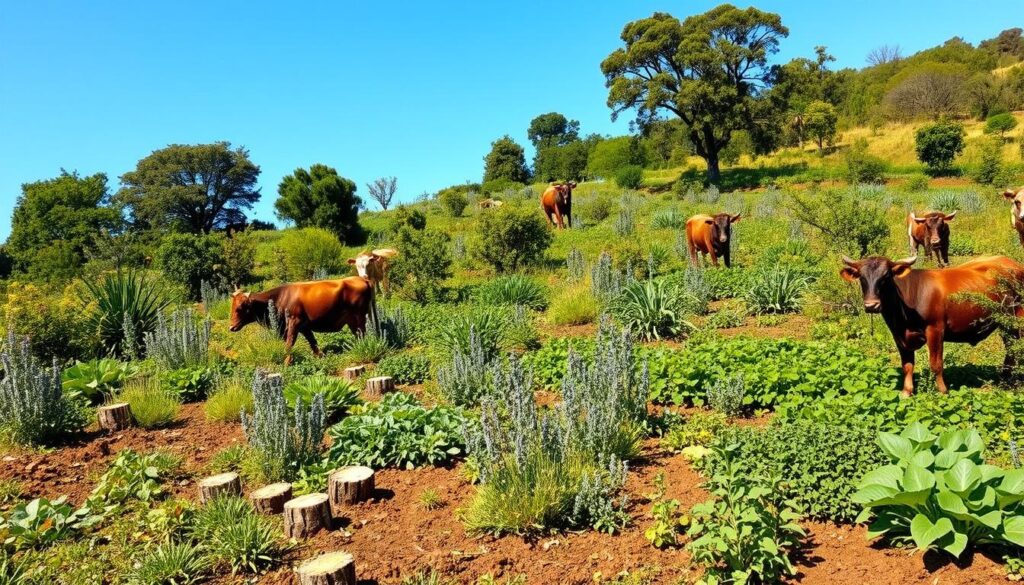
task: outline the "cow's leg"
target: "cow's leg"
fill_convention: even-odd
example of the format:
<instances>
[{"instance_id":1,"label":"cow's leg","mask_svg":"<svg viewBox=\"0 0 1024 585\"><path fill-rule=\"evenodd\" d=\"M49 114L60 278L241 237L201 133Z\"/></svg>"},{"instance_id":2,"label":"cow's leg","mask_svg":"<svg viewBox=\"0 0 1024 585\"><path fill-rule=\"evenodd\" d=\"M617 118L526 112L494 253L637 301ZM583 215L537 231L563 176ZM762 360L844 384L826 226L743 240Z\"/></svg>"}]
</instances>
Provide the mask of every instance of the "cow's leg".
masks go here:
<instances>
[{"instance_id":1,"label":"cow's leg","mask_svg":"<svg viewBox=\"0 0 1024 585\"><path fill-rule=\"evenodd\" d=\"M931 369L935 376L935 385L939 393L946 394L948 389L943 376L943 350L944 332L941 327L927 327L925 332L926 336L926 340L929 356L929 364Z\"/></svg>"},{"instance_id":2,"label":"cow's leg","mask_svg":"<svg viewBox=\"0 0 1024 585\"><path fill-rule=\"evenodd\" d=\"M299 320L293 317L288 319L285 326L285 344L286 352L285 365L288 366L292 364L293 360L292 352L299 328Z\"/></svg>"},{"instance_id":3,"label":"cow's leg","mask_svg":"<svg viewBox=\"0 0 1024 585\"><path fill-rule=\"evenodd\" d=\"M710 257L713 266L718 267L719 265L717 256L713 246L711 246L709 250L708 254Z\"/></svg>"},{"instance_id":4,"label":"cow's leg","mask_svg":"<svg viewBox=\"0 0 1024 585\"><path fill-rule=\"evenodd\" d=\"M563 218L561 214L560 210L556 204L554 211L555 222L557 229L564 229L564 225Z\"/></svg>"},{"instance_id":5,"label":"cow's leg","mask_svg":"<svg viewBox=\"0 0 1024 585\"><path fill-rule=\"evenodd\" d=\"M940 249L942 256L943 265L948 267L949 263L948 250L949 246L948 241L942 245Z\"/></svg>"},{"instance_id":6,"label":"cow's leg","mask_svg":"<svg viewBox=\"0 0 1024 585\"><path fill-rule=\"evenodd\" d=\"M903 395L908 397L912 395L914 390L913 377L915 362L915 353L913 350L900 348L899 351L902 363L903 379Z\"/></svg>"},{"instance_id":7,"label":"cow's leg","mask_svg":"<svg viewBox=\"0 0 1024 585\"><path fill-rule=\"evenodd\" d=\"M726 268L731 268L730 254L731 255L730 247L727 245L723 252L723 261Z\"/></svg>"},{"instance_id":8,"label":"cow's leg","mask_svg":"<svg viewBox=\"0 0 1024 585\"><path fill-rule=\"evenodd\" d=\"M307 327L300 330L302 334L309 344L313 353L317 357L323 357L323 352L319 348L313 332L312 330Z\"/></svg>"},{"instance_id":9,"label":"cow's leg","mask_svg":"<svg viewBox=\"0 0 1024 585\"><path fill-rule=\"evenodd\" d=\"M572 219L571 204L567 207L565 217L566 224L570 229L572 226Z\"/></svg>"}]
</instances>

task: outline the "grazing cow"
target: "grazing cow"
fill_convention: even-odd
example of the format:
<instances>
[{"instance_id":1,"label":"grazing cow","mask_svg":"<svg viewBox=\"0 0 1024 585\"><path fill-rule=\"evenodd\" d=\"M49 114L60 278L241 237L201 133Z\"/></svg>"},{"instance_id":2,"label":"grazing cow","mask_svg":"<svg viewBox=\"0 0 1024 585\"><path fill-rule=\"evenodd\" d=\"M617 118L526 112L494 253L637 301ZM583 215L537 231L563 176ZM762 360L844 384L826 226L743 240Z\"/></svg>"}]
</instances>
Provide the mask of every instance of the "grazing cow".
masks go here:
<instances>
[{"instance_id":1,"label":"grazing cow","mask_svg":"<svg viewBox=\"0 0 1024 585\"><path fill-rule=\"evenodd\" d=\"M355 266L359 276L369 280L377 291L383 288L384 293L389 291L388 270L390 260L398 255L398 250L387 248L361 252L354 258L347 259L348 264Z\"/></svg>"},{"instance_id":2,"label":"grazing cow","mask_svg":"<svg viewBox=\"0 0 1024 585\"><path fill-rule=\"evenodd\" d=\"M484 199L479 202L478 206L483 209L498 208L504 204L501 200L497 200L490 198Z\"/></svg>"},{"instance_id":3,"label":"grazing cow","mask_svg":"<svg viewBox=\"0 0 1024 585\"><path fill-rule=\"evenodd\" d=\"M937 263L941 268L949 263L948 257L949 239L950 230L948 224L955 216L957 212L952 213L947 215L941 212L931 212L922 217L917 217L912 211L908 216L907 220L908 228L908 237L911 255L917 256L919 247L923 246L925 250L925 257L929 258L934 254Z\"/></svg>"},{"instance_id":4,"label":"grazing cow","mask_svg":"<svg viewBox=\"0 0 1024 585\"><path fill-rule=\"evenodd\" d=\"M1011 201L1011 224L1017 233L1022 246L1024 246L1024 187L1016 191L1008 188L1002 195L1007 199Z\"/></svg>"},{"instance_id":5,"label":"grazing cow","mask_svg":"<svg viewBox=\"0 0 1024 585\"><path fill-rule=\"evenodd\" d=\"M364 334L367 317L374 302L374 288L368 280L360 277L348 277L344 279L290 283L264 292L252 293L237 290L232 296L230 330L235 333L249 323L258 322L267 326L269 322L269 303L273 301L278 322L283 330L277 332L284 335L287 351L286 366L292 363L291 351L298 334L304 335L316 357L322 356L313 332L337 332L347 325L354 334Z\"/></svg>"},{"instance_id":6,"label":"grazing cow","mask_svg":"<svg viewBox=\"0 0 1024 585\"><path fill-rule=\"evenodd\" d=\"M572 191L578 184L573 181L562 183L552 183L542 194L540 200L542 208L550 224L561 229L571 226Z\"/></svg>"},{"instance_id":7,"label":"grazing cow","mask_svg":"<svg viewBox=\"0 0 1024 585\"><path fill-rule=\"evenodd\" d=\"M730 250L731 230L731 224L740 221L741 214L731 215L727 213L720 213L713 216L698 214L688 219L686 225L687 242L691 263L695 266L699 265L698 256L698 251L709 256L713 265L718 267L718 257L722 255L726 268L731 266Z\"/></svg>"},{"instance_id":8,"label":"grazing cow","mask_svg":"<svg viewBox=\"0 0 1024 585\"><path fill-rule=\"evenodd\" d=\"M870 256L857 261L844 257L840 274L846 280L860 283L863 293L865 312L881 313L897 345L903 368L903 395L910 396L913 390L914 351L927 344L930 366L935 375L935 383L939 392L945 393L947 388L943 375L943 343L948 341L975 345L989 336L997 328L988 311L965 295L983 294L993 300L1019 302L1019 298L1006 298L1017 294L1004 290L1003 281L1011 280L1017 283L1024 281L1024 266L1002 256L980 257L958 266L941 270L911 270L916 257L895 261L879 256ZM1008 370L1016 365L1008 350L1003 367ZM1024 314L1017 308L1018 317Z\"/></svg>"}]
</instances>

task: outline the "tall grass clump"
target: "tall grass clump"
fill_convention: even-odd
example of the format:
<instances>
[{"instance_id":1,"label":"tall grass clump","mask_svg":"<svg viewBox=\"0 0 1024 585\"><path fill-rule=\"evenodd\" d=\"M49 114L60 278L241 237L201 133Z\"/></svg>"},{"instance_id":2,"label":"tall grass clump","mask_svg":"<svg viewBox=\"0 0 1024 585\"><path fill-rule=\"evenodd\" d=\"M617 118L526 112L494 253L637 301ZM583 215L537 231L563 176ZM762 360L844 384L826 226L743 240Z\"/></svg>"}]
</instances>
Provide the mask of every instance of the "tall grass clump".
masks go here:
<instances>
[{"instance_id":1,"label":"tall grass clump","mask_svg":"<svg viewBox=\"0 0 1024 585\"><path fill-rule=\"evenodd\" d=\"M534 310L542 310L548 306L548 293L545 287L536 281L526 276L518 274L513 274L496 278L478 287L477 294L479 302L486 305L522 306Z\"/></svg>"},{"instance_id":2,"label":"tall grass clump","mask_svg":"<svg viewBox=\"0 0 1024 585\"><path fill-rule=\"evenodd\" d=\"M474 335L482 348L483 354L489 362L500 354L505 343L505 339L512 324L512 320L507 312L483 306L478 306L465 313L457 315L450 319L446 325L441 327L434 333L432 341L436 348L450 356L458 352L467 356L471 351Z\"/></svg>"},{"instance_id":3,"label":"tall grass clump","mask_svg":"<svg viewBox=\"0 0 1024 585\"><path fill-rule=\"evenodd\" d=\"M253 407L252 413L241 412L241 421L247 439L255 455L255 464L262 479L266 481L279 481L293 478L301 465L310 461L319 453L325 426L325 414L322 394L315 395L310 405L299 399L294 406L292 417L284 394L282 378L278 375L268 375L262 372L257 372L252 383Z\"/></svg>"},{"instance_id":4,"label":"tall grass clump","mask_svg":"<svg viewBox=\"0 0 1024 585\"><path fill-rule=\"evenodd\" d=\"M0 436L5 435L15 443L32 445L51 444L84 427L86 419L81 406L63 394L61 369L54 358L51 369L43 368L32 354L28 337L19 337L9 328L3 350L0 354L0 362L3 366L4 376L0 383Z\"/></svg>"},{"instance_id":5,"label":"tall grass clump","mask_svg":"<svg viewBox=\"0 0 1024 585\"><path fill-rule=\"evenodd\" d=\"M83 281L96 304L90 316L90 325L97 334L103 347L108 353L124 357L143 345L144 334L155 330L160 313L169 303L163 295L157 282L139 273L118 271L111 274L106 274L98 285L89 281Z\"/></svg>"},{"instance_id":6,"label":"tall grass clump","mask_svg":"<svg viewBox=\"0 0 1024 585\"><path fill-rule=\"evenodd\" d=\"M617 500L627 473L626 460L638 454L643 437L649 381L645 367L638 379L635 373L632 342L627 333L614 330L605 321L599 331L594 359L588 366L578 354L570 352L567 372L562 384L563 401L551 409L539 409L534 402L532 374L513 356L504 367L495 369L495 392L482 400L480 426L467 427L467 448L478 466L481 484L464 517L469 531L524 534L563 527L588 527L610 532L621 529L627 520L624 498Z\"/></svg>"},{"instance_id":7,"label":"tall grass clump","mask_svg":"<svg viewBox=\"0 0 1024 585\"><path fill-rule=\"evenodd\" d=\"M687 217L682 212L675 208L669 208L654 214L651 220L651 229L681 229L686 225Z\"/></svg>"},{"instance_id":8,"label":"tall grass clump","mask_svg":"<svg viewBox=\"0 0 1024 585\"><path fill-rule=\"evenodd\" d=\"M931 210L949 213L959 210L970 213L977 213L983 208L984 202L976 191L965 191L943 190L937 192L930 197L928 205Z\"/></svg>"},{"instance_id":9,"label":"tall grass clump","mask_svg":"<svg viewBox=\"0 0 1024 585\"><path fill-rule=\"evenodd\" d=\"M770 269L763 269L755 273L752 277L744 298L749 311L754 314L783 313L795 312L799 309L801 301L810 284L810 278L788 265L778 265Z\"/></svg>"},{"instance_id":10,"label":"tall grass clump","mask_svg":"<svg viewBox=\"0 0 1024 585\"><path fill-rule=\"evenodd\" d=\"M191 308L184 308L173 312L169 320L162 313L158 315L156 327L152 332L143 334L147 355L160 365L171 370L206 365L208 361L210 336L213 321L208 317L200 320Z\"/></svg>"},{"instance_id":11,"label":"tall grass clump","mask_svg":"<svg viewBox=\"0 0 1024 585\"><path fill-rule=\"evenodd\" d=\"M550 323L557 325L580 325L594 322L598 318L599 309L596 301L587 287L575 285L564 289L555 297L547 311L547 317Z\"/></svg>"},{"instance_id":12,"label":"tall grass clump","mask_svg":"<svg viewBox=\"0 0 1024 585\"><path fill-rule=\"evenodd\" d=\"M253 395L250 387L240 376L236 375L218 380L215 390L210 393L204 405L204 410L207 420L221 422L240 422L242 411L253 412Z\"/></svg>"},{"instance_id":13,"label":"tall grass clump","mask_svg":"<svg viewBox=\"0 0 1024 585\"><path fill-rule=\"evenodd\" d=\"M194 541L207 545L208 557L214 566L228 568L233 573L257 573L275 564L288 549L279 530L272 520L257 513L248 501L235 497L221 496L208 503L196 512L191 528L191 535Z\"/></svg>"},{"instance_id":14,"label":"tall grass clump","mask_svg":"<svg viewBox=\"0 0 1024 585\"><path fill-rule=\"evenodd\" d=\"M181 407L181 399L177 393L170 389L163 387L157 377L145 377L133 379L127 382L124 388L117 396L118 401L128 403L133 417L139 426L146 429L157 428L169 425L176 419Z\"/></svg>"},{"instance_id":15,"label":"tall grass clump","mask_svg":"<svg viewBox=\"0 0 1024 585\"><path fill-rule=\"evenodd\" d=\"M654 281L634 282L626 285L622 292L609 303L609 312L628 330L645 341L679 336L692 327L683 317L682 307L674 288L666 285L664 280Z\"/></svg>"},{"instance_id":16,"label":"tall grass clump","mask_svg":"<svg viewBox=\"0 0 1024 585\"><path fill-rule=\"evenodd\" d=\"M586 271L586 262L582 253L579 249L574 246L569 252L566 259L567 277L570 282L578 282L584 279Z\"/></svg>"}]
</instances>

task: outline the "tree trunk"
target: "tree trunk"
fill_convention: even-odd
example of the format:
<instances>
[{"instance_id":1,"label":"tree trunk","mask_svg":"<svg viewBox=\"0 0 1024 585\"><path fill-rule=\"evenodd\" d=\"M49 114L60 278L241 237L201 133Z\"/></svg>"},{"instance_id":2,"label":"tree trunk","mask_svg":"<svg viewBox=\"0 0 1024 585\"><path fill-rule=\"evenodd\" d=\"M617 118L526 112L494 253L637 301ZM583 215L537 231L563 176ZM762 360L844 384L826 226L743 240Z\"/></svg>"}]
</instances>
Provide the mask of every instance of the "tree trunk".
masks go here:
<instances>
[{"instance_id":1,"label":"tree trunk","mask_svg":"<svg viewBox=\"0 0 1024 585\"><path fill-rule=\"evenodd\" d=\"M354 504L367 499L372 496L375 486L374 471L368 467L360 466L350 466L336 470L330 474L328 484L328 495L332 509L337 513L342 506Z\"/></svg>"},{"instance_id":2,"label":"tree trunk","mask_svg":"<svg viewBox=\"0 0 1024 585\"><path fill-rule=\"evenodd\" d=\"M718 186L720 183L721 177L718 151L711 153L710 151L706 157L707 167L707 173L706 177L709 184Z\"/></svg>"},{"instance_id":3,"label":"tree trunk","mask_svg":"<svg viewBox=\"0 0 1024 585\"><path fill-rule=\"evenodd\" d=\"M385 393L392 392L395 390L395 385L393 379L388 376L369 378L367 381L366 388L367 395L373 398L378 398Z\"/></svg>"},{"instance_id":4,"label":"tree trunk","mask_svg":"<svg viewBox=\"0 0 1024 585\"><path fill-rule=\"evenodd\" d=\"M110 432L117 432L133 426L134 423L129 404L125 403L115 403L98 408L97 413L98 422L100 427Z\"/></svg>"},{"instance_id":5,"label":"tree trunk","mask_svg":"<svg viewBox=\"0 0 1024 585\"><path fill-rule=\"evenodd\" d=\"M288 501L284 505L284 523L285 535L290 538L305 538L313 535L322 530L331 529L332 519L327 494L314 493L298 497Z\"/></svg>"},{"instance_id":6,"label":"tree trunk","mask_svg":"<svg viewBox=\"0 0 1024 585\"><path fill-rule=\"evenodd\" d=\"M250 494L250 498L257 511L269 515L276 515L282 513L286 502L292 499L292 484L285 482L280 483L274 483L254 491Z\"/></svg>"},{"instance_id":7,"label":"tree trunk","mask_svg":"<svg viewBox=\"0 0 1024 585\"><path fill-rule=\"evenodd\" d=\"M343 551L337 551L323 554L305 562L295 570L300 585L357 585L354 559L351 554Z\"/></svg>"},{"instance_id":8,"label":"tree trunk","mask_svg":"<svg viewBox=\"0 0 1024 585\"><path fill-rule=\"evenodd\" d=\"M233 472L228 472L206 478L199 482L200 500L201 503L206 503L222 495L241 496L242 491L240 479L238 474Z\"/></svg>"},{"instance_id":9,"label":"tree trunk","mask_svg":"<svg viewBox=\"0 0 1024 585\"><path fill-rule=\"evenodd\" d=\"M343 379L350 381L354 381L366 372L365 366L361 365L349 367L344 370Z\"/></svg>"}]
</instances>

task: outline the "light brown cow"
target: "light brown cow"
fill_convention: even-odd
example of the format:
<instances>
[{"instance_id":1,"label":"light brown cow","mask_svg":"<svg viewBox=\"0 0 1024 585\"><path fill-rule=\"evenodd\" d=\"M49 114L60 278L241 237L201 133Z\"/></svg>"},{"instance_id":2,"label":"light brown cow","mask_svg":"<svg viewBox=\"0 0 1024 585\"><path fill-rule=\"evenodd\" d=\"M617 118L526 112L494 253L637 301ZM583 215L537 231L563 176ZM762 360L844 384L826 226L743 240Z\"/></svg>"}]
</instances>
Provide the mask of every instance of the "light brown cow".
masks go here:
<instances>
[{"instance_id":1,"label":"light brown cow","mask_svg":"<svg viewBox=\"0 0 1024 585\"><path fill-rule=\"evenodd\" d=\"M1024 246L1024 186L1018 190L1007 189L1003 194L1005 198L1011 201L1011 225L1018 234L1021 245Z\"/></svg>"},{"instance_id":2,"label":"light brown cow","mask_svg":"<svg viewBox=\"0 0 1024 585\"><path fill-rule=\"evenodd\" d=\"M911 255L917 255L919 247L924 247L925 257L929 258L934 254L937 264L941 267L949 264L948 253L950 233L948 222L953 220L957 212L946 214L940 212L933 212L926 214L922 217L917 217L912 211L908 216L907 220L910 251Z\"/></svg>"},{"instance_id":3,"label":"light brown cow","mask_svg":"<svg viewBox=\"0 0 1024 585\"><path fill-rule=\"evenodd\" d=\"M552 183L542 194L540 200L542 208L550 224L560 229L571 227L572 190L578 185L573 181L561 183Z\"/></svg>"},{"instance_id":4,"label":"light brown cow","mask_svg":"<svg viewBox=\"0 0 1024 585\"><path fill-rule=\"evenodd\" d=\"M359 276L369 280L376 290L389 291L388 270L390 260L398 255L398 250L387 248L361 252L354 258L348 259L348 264L354 265Z\"/></svg>"},{"instance_id":5,"label":"light brown cow","mask_svg":"<svg viewBox=\"0 0 1024 585\"><path fill-rule=\"evenodd\" d=\"M503 201L490 198L479 201L478 206L482 209L498 208L503 205Z\"/></svg>"},{"instance_id":6,"label":"light brown cow","mask_svg":"<svg viewBox=\"0 0 1024 585\"><path fill-rule=\"evenodd\" d=\"M730 248L731 232L731 224L739 222L741 214L732 215L725 213L720 213L713 216L700 214L693 216L687 220L686 227L687 242L691 263L695 266L699 265L698 252L709 256L713 265L718 267L718 256L722 257L727 268L731 266Z\"/></svg>"}]
</instances>

